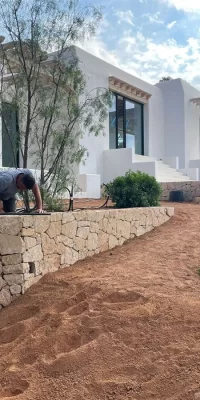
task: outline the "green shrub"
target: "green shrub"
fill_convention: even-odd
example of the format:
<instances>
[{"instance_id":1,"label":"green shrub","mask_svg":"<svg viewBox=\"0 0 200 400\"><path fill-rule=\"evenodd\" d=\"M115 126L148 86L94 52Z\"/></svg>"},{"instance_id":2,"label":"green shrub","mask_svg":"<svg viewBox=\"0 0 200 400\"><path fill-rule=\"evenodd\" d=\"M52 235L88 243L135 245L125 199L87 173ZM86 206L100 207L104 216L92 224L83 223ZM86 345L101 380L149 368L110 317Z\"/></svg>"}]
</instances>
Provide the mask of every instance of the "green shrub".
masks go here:
<instances>
[{"instance_id":1,"label":"green shrub","mask_svg":"<svg viewBox=\"0 0 200 400\"><path fill-rule=\"evenodd\" d=\"M139 171L135 172L129 171L124 176L118 177L111 182L107 186L107 192L112 200L115 204L117 208L147 207L158 206L161 193L162 192L161 185L157 182L155 178Z\"/></svg>"}]
</instances>

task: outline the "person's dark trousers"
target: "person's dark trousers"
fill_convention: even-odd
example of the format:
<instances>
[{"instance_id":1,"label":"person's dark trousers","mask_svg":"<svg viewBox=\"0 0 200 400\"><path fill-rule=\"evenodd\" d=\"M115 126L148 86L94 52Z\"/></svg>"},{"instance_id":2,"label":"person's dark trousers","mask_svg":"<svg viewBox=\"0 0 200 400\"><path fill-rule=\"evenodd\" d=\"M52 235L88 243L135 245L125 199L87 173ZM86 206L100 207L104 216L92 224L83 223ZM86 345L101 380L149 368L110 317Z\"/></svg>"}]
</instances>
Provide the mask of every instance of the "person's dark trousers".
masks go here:
<instances>
[{"instance_id":1,"label":"person's dark trousers","mask_svg":"<svg viewBox=\"0 0 200 400\"><path fill-rule=\"evenodd\" d=\"M10 198L12 199L4 200L3 201L3 208L4 212L8 213L11 212L15 212L16 210L16 199L14 198Z\"/></svg>"}]
</instances>

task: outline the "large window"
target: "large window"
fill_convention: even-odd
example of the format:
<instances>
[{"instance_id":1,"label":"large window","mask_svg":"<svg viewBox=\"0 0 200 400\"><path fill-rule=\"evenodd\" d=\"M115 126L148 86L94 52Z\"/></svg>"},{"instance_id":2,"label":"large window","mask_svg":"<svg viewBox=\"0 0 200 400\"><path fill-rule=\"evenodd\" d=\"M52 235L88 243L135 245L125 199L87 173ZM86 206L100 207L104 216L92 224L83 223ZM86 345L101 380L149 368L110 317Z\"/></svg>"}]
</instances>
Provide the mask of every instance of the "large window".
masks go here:
<instances>
[{"instance_id":1,"label":"large window","mask_svg":"<svg viewBox=\"0 0 200 400\"><path fill-rule=\"evenodd\" d=\"M109 125L110 145L110 149L121 148L135 148L135 153L142 155L144 154L144 145L143 140L144 136L143 131L143 104L138 103L128 99L122 96L117 94L113 94L113 101L112 106L109 113Z\"/></svg>"},{"instance_id":2,"label":"large window","mask_svg":"<svg viewBox=\"0 0 200 400\"><path fill-rule=\"evenodd\" d=\"M15 108L11 104L7 103L3 103L2 108L2 167L8 167L13 168L19 167L19 162L18 141L19 143L18 133L17 112Z\"/></svg>"}]
</instances>

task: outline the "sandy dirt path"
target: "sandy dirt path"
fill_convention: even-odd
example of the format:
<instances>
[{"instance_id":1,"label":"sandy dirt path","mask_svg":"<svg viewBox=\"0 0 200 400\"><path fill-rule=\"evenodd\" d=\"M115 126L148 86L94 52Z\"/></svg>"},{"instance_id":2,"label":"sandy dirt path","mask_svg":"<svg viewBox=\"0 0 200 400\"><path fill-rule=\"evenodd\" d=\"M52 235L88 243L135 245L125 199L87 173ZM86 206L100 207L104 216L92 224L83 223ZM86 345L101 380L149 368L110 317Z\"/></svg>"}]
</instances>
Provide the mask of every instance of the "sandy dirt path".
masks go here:
<instances>
[{"instance_id":1,"label":"sandy dirt path","mask_svg":"<svg viewBox=\"0 0 200 400\"><path fill-rule=\"evenodd\" d=\"M39 283L28 290L24 296L0 312L0 399L35 400L200 400L200 278L196 271L200 268L200 206L187 204L176 205L176 216L166 224L144 236L129 242L121 247L78 263L75 266L44 276Z\"/></svg>"}]
</instances>

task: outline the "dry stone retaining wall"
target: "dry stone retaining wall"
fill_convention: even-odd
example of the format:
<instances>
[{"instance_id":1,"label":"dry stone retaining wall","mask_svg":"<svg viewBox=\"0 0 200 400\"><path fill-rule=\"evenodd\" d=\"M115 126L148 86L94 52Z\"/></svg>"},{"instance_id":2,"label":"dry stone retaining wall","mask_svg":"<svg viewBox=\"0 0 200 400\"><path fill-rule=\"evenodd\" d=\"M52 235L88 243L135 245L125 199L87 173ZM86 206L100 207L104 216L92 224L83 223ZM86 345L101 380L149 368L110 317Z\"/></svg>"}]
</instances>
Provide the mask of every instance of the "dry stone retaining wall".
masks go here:
<instances>
[{"instance_id":1,"label":"dry stone retaining wall","mask_svg":"<svg viewBox=\"0 0 200 400\"><path fill-rule=\"evenodd\" d=\"M169 197L170 191L179 190L183 191L184 199L186 201L194 201L195 197L200 197L200 182L198 181L188 181L184 182L166 183L161 183L161 184L163 191L161 196L161 200L168 201L169 199Z\"/></svg>"},{"instance_id":2,"label":"dry stone retaining wall","mask_svg":"<svg viewBox=\"0 0 200 400\"><path fill-rule=\"evenodd\" d=\"M122 210L106 210L84 211L68 213L54 213L50 215L39 216L0 216L0 309L8 305L19 296L24 293L26 289L36 282L45 274L73 264L80 260L106 250L122 245L126 240L134 238L143 234L164 223L174 214L174 208L157 207L159 208L126 209Z\"/></svg>"}]
</instances>

